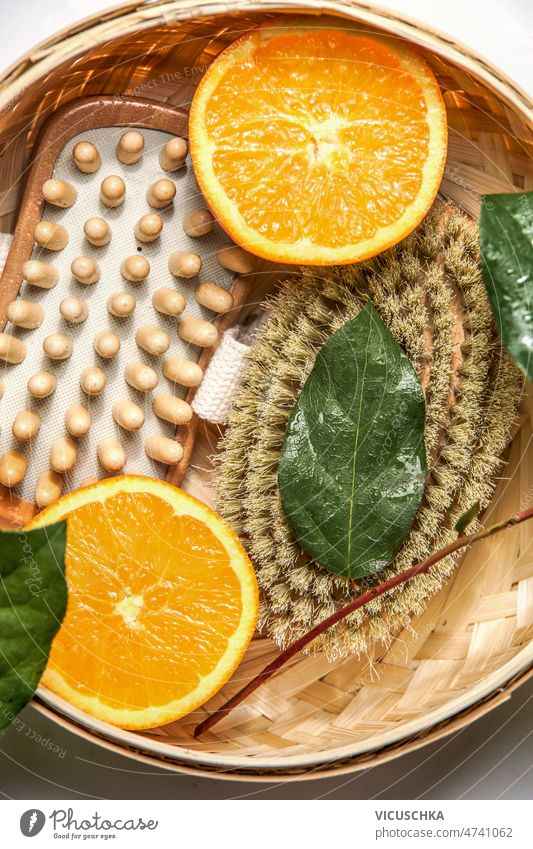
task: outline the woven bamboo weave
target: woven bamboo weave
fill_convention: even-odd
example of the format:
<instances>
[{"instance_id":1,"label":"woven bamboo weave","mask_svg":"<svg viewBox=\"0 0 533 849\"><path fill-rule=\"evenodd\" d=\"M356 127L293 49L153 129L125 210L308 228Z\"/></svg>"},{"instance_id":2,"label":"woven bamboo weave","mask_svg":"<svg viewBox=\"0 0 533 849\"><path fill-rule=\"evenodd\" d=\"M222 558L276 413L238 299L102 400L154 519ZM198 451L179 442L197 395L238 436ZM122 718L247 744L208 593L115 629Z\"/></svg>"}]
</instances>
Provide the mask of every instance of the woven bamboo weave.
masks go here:
<instances>
[{"instance_id":1,"label":"woven bamboo weave","mask_svg":"<svg viewBox=\"0 0 533 849\"><path fill-rule=\"evenodd\" d=\"M176 724L144 734L125 732L94 722L42 690L38 700L48 715L75 731L137 758L183 771L262 779L351 771L384 761L463 726L510 694L513 687L527 675L533 656L533 526L526 524L474 547L420 615L413 618L388 648L374 642L369 656L330 660L323 654L297 658L200 741L192 739L193 726L274 657L277 650L269 640L256 638L233 680L204 708ZM0 230L13 232L27 164L43 121L61 104L85 94L134 94L187 107L198 79L216 54L242 31L266 17L269 9L327 10L415 42L437 75L445 96L450 132L449 153L441 194L476 219L482 194L533 189L531 106L523 93L469 50L413 23L361 3L306 2L268 3L234 2L201 4L188 2L130 4L64 33L40 47L9 71L0 87ZM511 445L484 523L533 505L533 397L525 391L520 427ZM212 498L209 460L218 439L218 430L205 428L197 440L187 487L206 499ZM277 275L265 275L265 290ZM262 297L263 291L254 291L254 301Z\"/></svg>"}]
</instances>

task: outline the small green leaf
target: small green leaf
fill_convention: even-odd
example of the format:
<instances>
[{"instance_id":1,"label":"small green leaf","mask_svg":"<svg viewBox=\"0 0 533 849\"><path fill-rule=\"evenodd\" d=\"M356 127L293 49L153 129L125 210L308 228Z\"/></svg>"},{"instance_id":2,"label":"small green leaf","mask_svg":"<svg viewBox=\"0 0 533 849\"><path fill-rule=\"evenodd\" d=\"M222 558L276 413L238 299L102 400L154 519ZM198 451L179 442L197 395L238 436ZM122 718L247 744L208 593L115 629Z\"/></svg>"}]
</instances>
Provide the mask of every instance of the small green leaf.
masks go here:
<instances>
[{"instance_id":1,"label":"small green leaf","mask_svg":"<svg viewBox=\"0 0 533 849\"><path fill-rule=\"evenodd\" d=\"M369 303L356 317L342 326L320 350L311 373L290 416L279 465L279 488L283 508L296 537L305 551L329 570L348 578L356 578L377 572L390 562L409 531L422 497L427 469L424 442L424 399L422 389L411 364L381 320L374 307Z\"/></svg>"},{"instance_id":2,"label":"small green leaf","mask_svg":"<svg viewBox=\"0 0 533 849\"><path fill-rule=\"evenodd\" d=\"M455 525L455 529L459 534L463 534L467 528L477 516L480 511L480 502L476 501L473 505L460 516Z\"/></svg>"},{"instance_id":3,"label":"small green leaf","mask_svg":"<svg viewBox=\"0 0 533 849\"><path fill-rule=\"evenodd\" d=\"M533 380L533 191L513 194L499 194L483 196L480 220L480 243L483 277L500 336L505 346L517 364L529 378Z\"/></svg>"},{"instance_id":4,"label":"small green leaf","mask_svg":"<svg viewBox=\"0 0 533 849\"><path fill-rule=\"evenodd\" d=\"M32 697L46 665L52 641L59 628L66 610L67 592L64 569L66 538L66 521L29 531L0 532L0 735L4 732L14 717Z\"/></svg>"}]
</instances>

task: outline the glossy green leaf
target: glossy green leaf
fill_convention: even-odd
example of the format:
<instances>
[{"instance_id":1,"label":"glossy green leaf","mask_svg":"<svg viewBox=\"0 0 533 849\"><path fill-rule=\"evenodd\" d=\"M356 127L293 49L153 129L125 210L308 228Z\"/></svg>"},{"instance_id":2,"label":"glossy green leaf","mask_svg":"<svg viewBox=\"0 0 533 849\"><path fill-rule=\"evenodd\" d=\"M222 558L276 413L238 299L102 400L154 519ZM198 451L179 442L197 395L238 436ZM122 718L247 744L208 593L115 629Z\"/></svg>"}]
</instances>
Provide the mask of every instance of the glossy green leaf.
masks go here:
<instances>
[{"instance_id":1,"label":"glossy green leaf","mask_svg":"<svg viewBox=\"0 0 533 849\"><path fill-rule=\"evenodd\" d=\"M476 501L472 506L461 515L455 524L455 529L459 534L463 534L468 527L480 512L480 502Z\"/></svg>"},{"instance_id":2,"label":"glossy green leaf","mask_svg":"<svg viewBox=\"0 0 533 849\"><path fill-rule=\"evenodd\" d=\"M0 735L6 729L14 717L32 697L46 665L52 641L60 625L66 610L67 592L64 569L66 538L66 522L62 522L30 531L0 532Z\"/></svg>"},{"instance_id":3,"label":"glossy green leaf","mask_svg":"<svg viewBox=\"0 0 533 849\"><path fill-rule=\"evenodd\" d=\"M514 360L529 378L533 380L533 192L483 196L480 220L480 243L483 277L502 341Z\"/></svg>"},{"instance_id":4,"label":"glossy green leaf","mask_svg":"<svg viewBox=\"0 0 533 849\"><path fill-rule=\"evenodd\" d=\"M390 562L408 533L422 497L427 469L424 442L424 398L420 384L411 364L372 306L368 304L360 313L334 333L318 354L312 371L290 416L279 465L279 488L284 511L296 537L305 551L329 570L345 577L356 578L377 572Z\"/></svg>"}]
</instances>

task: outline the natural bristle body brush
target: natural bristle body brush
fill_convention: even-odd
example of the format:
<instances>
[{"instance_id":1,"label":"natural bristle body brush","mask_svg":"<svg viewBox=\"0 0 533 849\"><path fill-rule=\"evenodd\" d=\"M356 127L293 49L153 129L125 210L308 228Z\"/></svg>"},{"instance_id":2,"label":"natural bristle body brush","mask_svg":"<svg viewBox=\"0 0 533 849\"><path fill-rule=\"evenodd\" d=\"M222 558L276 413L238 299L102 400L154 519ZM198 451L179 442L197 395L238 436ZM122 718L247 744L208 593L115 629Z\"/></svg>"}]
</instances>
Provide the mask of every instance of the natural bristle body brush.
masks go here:
<instances>
[{"instance_id":1,"label":"natural bristle body brush","mask_svg":"<svg viewBox=\"0 0 533 849\"><path fill-rule=\"evenodd\" d=\"M279 498L277 472L288 417L313 365L317 352L333 332L370 300L417 370L426 396L425 439L429 468L425 494L411 531L389 568L364 581L365 588L401 571L454 539L456 518L478 501L482 509L490 500L504 452L515 426L521 389L521 375L501 347L480 273L476 225L455 209L438 203L415 233L394 248L369 262L320 271L308 268L286 281L268 303L269 318L252 349L217 462L218 509L242 537L255 565L262 594L260 625L282 648L360 593L363 586L332 574L302 552L285 517ZM428 575L421 575L331 629L313 646L335 657L366 650L373 640L387 640L424 606L454 568L454 558L446 558Z\"/></svg>"}]
</instances>

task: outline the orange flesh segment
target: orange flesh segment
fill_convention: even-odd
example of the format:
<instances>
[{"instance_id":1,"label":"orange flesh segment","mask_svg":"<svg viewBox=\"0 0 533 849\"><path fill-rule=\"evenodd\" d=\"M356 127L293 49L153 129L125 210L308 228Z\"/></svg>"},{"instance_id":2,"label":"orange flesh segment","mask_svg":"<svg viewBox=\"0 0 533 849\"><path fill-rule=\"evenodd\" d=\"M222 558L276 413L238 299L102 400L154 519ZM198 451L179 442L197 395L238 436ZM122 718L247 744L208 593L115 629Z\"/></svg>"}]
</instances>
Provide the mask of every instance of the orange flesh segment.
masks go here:
<instances>
[{"instance_id":1,"label":"orange flesh segment","mask_svg":"<svg viewBox=\"0 0 533 849\"><path fill-rule=\"evenodd\" d=\"M359 244L365 256L373 255L409 233L430 206L440 183L446 150L446 122L442 98L430 69L410 50L390 40L333 29L286 27L282 23L263 36L260 29L227 48L214 62L199 87L191 109L191 152L200 186L217 217L234 239L265 258L314 264L354 261L365 257L357 254ZM390 232L397 223L399 232Z\"/></svg>"},{"instance_id":2,"label":"orange flesh segment","mask_svg":"<svg viewBox=\"0 0 533 849\"><path fill-rule=\"evenodd\" d=\"M63 625L61 638L54 641L49 663L60 670L71 686L90 695L96 693L112 707L125 708L164 705L194 689L202 677L212 671L237 625L242 612L239 585L226 551L208 528L190 517L174 517L171 507L153 496L123 493L112 497L105 502L86 505L71 516L68 529L69 543L67 566L70 591L67 616ZM80 669L84 670L83 685L78 679Z\"/></svg>"},{"instance_id":3,"label":"orange flesh segment","mask_svg":"<svg viewBox=\"0 0 533 849\"><path fill-rule=\"evenodd\" d=\"M206 126L211 140L215 143L214 169L227 194L237 205L247 224L271 239L294 242L307 236L318 244L334 247L374 236L377 229L400 217L419 192L429 136L423 92L412 75L402 71L396 57L380 44L366 38L319 31L312 36L284 35L259 47L252 60L229 71L208 104ZM254 114L248 118L250 91L254 92ZM261 205L257 204L254 187L261 185ZM297 215L294 206L295 195L298 199ZM316 88L317 79L324 87Z\"/></svg>"},{"instance_id":4,"label":"orange flesh segment","mask_svg":"<svg viewBox=\"0 0 533 849\"><path fill-rule=\"evenodd\" d=\"M69 593L67 612L53 645L42 682L57 694L96 717L127 728L147 728L173 721L206 701L230 677L252 637L257 617L257 588L253 568L236 536L215 513L192 497L164 482L137 477L113 478L63 497L34 520L29 527L68 518L66 572Z\"/></svg>"}]
</instances>

